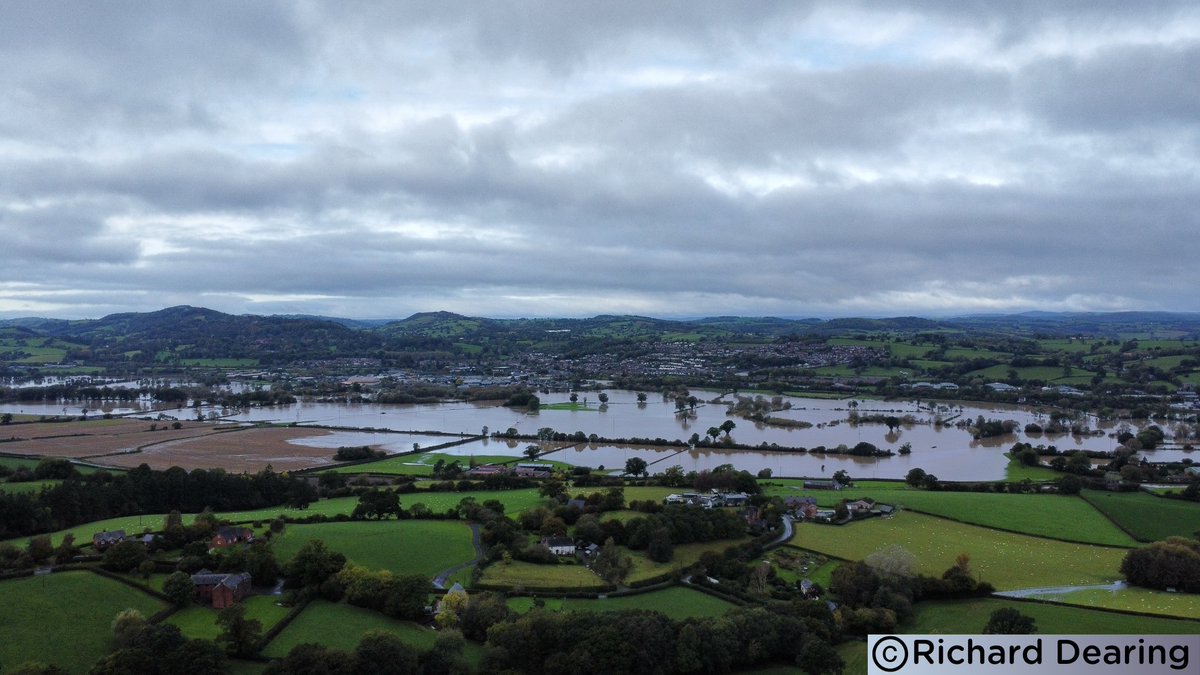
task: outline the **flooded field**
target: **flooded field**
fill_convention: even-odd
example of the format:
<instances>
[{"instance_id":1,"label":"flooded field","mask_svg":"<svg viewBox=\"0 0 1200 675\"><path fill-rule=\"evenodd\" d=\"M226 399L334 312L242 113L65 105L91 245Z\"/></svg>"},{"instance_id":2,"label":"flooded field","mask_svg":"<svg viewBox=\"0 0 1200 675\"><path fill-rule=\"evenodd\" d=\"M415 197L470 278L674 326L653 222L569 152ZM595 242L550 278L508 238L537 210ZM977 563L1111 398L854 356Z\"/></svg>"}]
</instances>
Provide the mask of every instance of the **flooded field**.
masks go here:
<instances>
[{"instance_id":1,"label":"flooded field","mask_svg":"<svg viewBox=\"0 0 1200 675\"><path fill-rule=\"evenodd\" d=\"M223 424L265 422L340 428L329 432L290 435L268 453L275 461L298 467L306 462L325 463L313 449L368 445L394 453L412 451L414 442L424 449L456 439L434 433L470 435L514 429L522 435L534 435L543 428L607 439L685 441L729 420L737 424L728 437L744 446L780 446L791 451L696 449L657 446L650 442L580 443L557 451L548 458L579 465L619 469L629 457L642 457L655 471L674 465L696 471L726 464L753 472L769 468L775 476L829 476L841 468L860 478L900 478L916 466L947 480L994 480L1003 478L1007 460L1002 453L1018 441L1057 446L1061 450L1113 450L1117 444L1110 435L1116 426L1089 419L1087 425L1104 431L1103 435L1025 434L1020 430L1029 422L1047 423L1049 411L1016 406L887 401L785 397L791 408L771 413L773 417L810 423L808 428L775 426L728 415L728 403L734 396L696 390L697 406L680 414L674 401L653 393L641 404L632 391L608 390L608 404L599 404L597 392L580 392L577 406L569 406L568 392L542 394L542 410L530 414L491 402L403 405L303 402L291 405L248 409L242 412L203 408L204 414L220 414ZM521 456L529 442L485 439L450 448L447 454ZM980 417L1016 421L1018 431L1012 434L979 440L955 424ZM817 447L853 446L864 441L894 452L907 442L913 453L878 459L812 452ZM0 412L53 415L62 413L62 405L9 404L0 407ZM881 423L850 424L850 414L892 416L908 421L893 430ZM1176 460L1193 454L1177 447L1144 453L1153 461ZM137 412L152 413L146 409L101 406L88 414ZM189 449L189 463L201 461L199 441L179 444ZM194 410L171 408L162 412L181 419L194 419ZM170 459L169 447L156 449L156 464ZM203 453L214 462L233 449L224 448L225 453ZM286 447L295 447L295 457L287 457ZM250 465L248 457L236 463Z\"/></svg>"}]
</instances>

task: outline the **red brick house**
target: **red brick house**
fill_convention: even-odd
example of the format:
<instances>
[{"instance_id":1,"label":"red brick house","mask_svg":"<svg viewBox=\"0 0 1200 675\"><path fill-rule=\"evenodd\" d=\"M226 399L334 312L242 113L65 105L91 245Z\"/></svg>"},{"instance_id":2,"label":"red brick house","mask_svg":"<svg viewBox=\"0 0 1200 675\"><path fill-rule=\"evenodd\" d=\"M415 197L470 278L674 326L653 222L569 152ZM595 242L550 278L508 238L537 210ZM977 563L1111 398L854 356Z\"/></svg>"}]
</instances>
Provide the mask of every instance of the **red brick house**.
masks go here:
<instances>
[{"instance_id":1,"label":"red brick house","mask_svg":"<svg viewBox=\"0 0 1200 675\"><path fill-rule=\"evenodd\" d=\"M214 573L202 568L197 574L192 575L192 580L195 587L196 595L200 601L211 604L214 609L224 609L242 600L251 591L251 576L247 573Z\"/></svg>"},{"instance_id":2,"label":"red brick house","mask_svg":"<svg viewBox=\"0 0 1200 675\"><path fill-rule=\"evenodd\" d=\"M225 526L219 528L217 533L212 538L210 544L210 548L226 548L239 543L250 543L254 538L252 529L240 527Z\"/></svg>"}]
</instances>

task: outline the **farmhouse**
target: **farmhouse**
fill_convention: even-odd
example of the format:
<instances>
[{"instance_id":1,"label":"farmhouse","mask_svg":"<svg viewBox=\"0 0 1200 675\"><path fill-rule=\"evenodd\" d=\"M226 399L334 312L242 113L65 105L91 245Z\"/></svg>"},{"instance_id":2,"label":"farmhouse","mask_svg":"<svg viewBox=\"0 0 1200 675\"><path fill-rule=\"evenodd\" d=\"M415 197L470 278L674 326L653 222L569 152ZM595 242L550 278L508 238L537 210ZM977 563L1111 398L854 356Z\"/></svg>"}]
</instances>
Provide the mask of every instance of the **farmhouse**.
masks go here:
<instances>
[{"instance_id":1,"label":"farmhouse","mask_svg":"<svg viewBox=\"0 0 1200 675\"><path fill-rule=\"evenodd\" d=\"M798 497L790 496L784 499L785 508L792 513L794 517L805 519L810 519L814 518L818 509L816 499L812 497Z\"/></svg>"},{"instance_id":2,"label":"farmhouse","mask_svg":"<svg viewBox=\"0 0 1200 675\"><path fill-rule=\"evenodd\" d=\"M210 544L211 548L227 548L239 543L247 543L253 541L253 531L248 528L238 527L226 526L218 529L218 531L213 537Z\"/></svg>"},{"instance_id":3,"label":"farmhouse","mask_svg":"<svg viewBox=\"0 0 1200 675\"><path fill-rule=\"evenodd\" d=\"M92 547L98 552L102 552L111 546L125 540L126 534L124 530L116 530L112 531L105 531L93 534Z\"/></svg>"},{"instance_id":4,"label":"farmhouse","mask_svg":"<svg viewBox=\"0 0 1200 675\"><path fill-rule=\"evenodd\" d=\"M545 546L553 553L560 556L567 556L575 554L575 546L574 541L566 537L556 537L546 537L542 538L540 543Z\"/></svg>"},{"instance_id":5,"label":"farmhouse","mask_svg":"<svg viewBox=\"0 0 1200 675\"><path fill-rule=\"evenodd\" d=\"M855 515L865 514L871 511L873 506L873 502L861 499L856 501L848 502L846 505L850 512Z\"/></svg>"},{"instance_id":6,"label":"farmhouse","mask_svg":"<svg viewBox=\"0 0 1200 675\"><path fill-rule=\"evenodd\" d=\"M241 601L251 590L251 576L247 573L214 573L206 569L202 569L191 577L199 600L210 603L214 609L223 609Z\"/></svg>"},{"instance_id":7,"label":"farmhouse","mask_svg":"<svg viewBox=\"0 0 1200 675\"><path fill-rule=\"evenodd\" d=\"M466 472L466 475L470 477L484 477L498 475L507 475L512 471L507 467L500 465L489 464L475 467Z\"/></svg>"},{"instance_id":8,"label":"farmhouse","mask_svg":"<svg viewBox=\"0 0 1200 675\"><path fill-rule=\"evenodd\" d=\"M434 613L440 613L446 600L454 596L468 596L468 593L460 583L456 582L446 592L442 598L438 600L434 608ZM459 605L460 608L465 605Z\"/></svg>"}]
</instances>

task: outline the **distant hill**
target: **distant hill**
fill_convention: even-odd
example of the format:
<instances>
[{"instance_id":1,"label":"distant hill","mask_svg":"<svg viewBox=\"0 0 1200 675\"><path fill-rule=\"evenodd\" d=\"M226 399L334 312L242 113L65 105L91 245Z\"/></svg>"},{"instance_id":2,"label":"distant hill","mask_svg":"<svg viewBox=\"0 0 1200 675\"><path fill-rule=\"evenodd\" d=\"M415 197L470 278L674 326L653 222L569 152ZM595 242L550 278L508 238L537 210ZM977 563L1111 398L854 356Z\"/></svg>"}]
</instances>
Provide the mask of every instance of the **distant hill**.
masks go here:
<instances>
[{"instance_id":1,"label":"distant hill","mask_svg":"<svg viewBox=\"0 0 1200 675\"><path fill-rule=\"evenodd\" d=\"M1106 313L1064 313L1032 312L1004 315L983 315L959 317L947 320L948 324L963 328L1033 335L1064 336L1073 336L1077 335L1117 339L1131 334L1162 333L1166 336L1177 335L1194 335L1200 333L1200 313L1142 312L1131 311Z\"/></svg>"},{"instance_id":2,"label":"distant hill","mask_svg":"<svg viewBox=\"0 0 1200 675\"><path fill-rule=\"evenodd\" d=\"M120 313L93 320L36 322L21 320L21 326L36 331L39 335L66 340L87 346L90 352L89 361L107 363L135 362L168 363L184 359L250 359L265 363L283 363L301 359L328 358L332 355L368 353L381 345L378 337L370 333L354 330L332 321L247 315L235 316L204 308L177 306L149 313Z\"/></svg>"},{"instance_id":3,"label":"distant hill","mask_svg":"<svg viewBox=\"0 0 1200 675\"><path fill-rule=\"evenodd\" d=\"M1007 315L977 315L935 320L920 317L811 319L721 316L680 321L633 315L603 315L587 318L492 319L445 312L422 312L397 321L363 321L325 317L233 315L199 307L177 306L152 312L115 314L93 320L68 320L28 317L0 321L0 346L7 344L14 355L21 341L42 337L62 341L70 351L69 361L91 365L200 365L220 360L236 360L246 364L275 365L340 358L374 358L396 365L479 357L499 359L530 351L574 355L606 352L619 345L624 352L650 342L724 340L749 343L799 337L820 340L828 336L867 333L969 333L1016 338L1080 336L1120 339L1132 336L1168 338L1200 337L1200 314L1154 312L1082 313L1031 312Z\"/></svg>"}]
</instances>

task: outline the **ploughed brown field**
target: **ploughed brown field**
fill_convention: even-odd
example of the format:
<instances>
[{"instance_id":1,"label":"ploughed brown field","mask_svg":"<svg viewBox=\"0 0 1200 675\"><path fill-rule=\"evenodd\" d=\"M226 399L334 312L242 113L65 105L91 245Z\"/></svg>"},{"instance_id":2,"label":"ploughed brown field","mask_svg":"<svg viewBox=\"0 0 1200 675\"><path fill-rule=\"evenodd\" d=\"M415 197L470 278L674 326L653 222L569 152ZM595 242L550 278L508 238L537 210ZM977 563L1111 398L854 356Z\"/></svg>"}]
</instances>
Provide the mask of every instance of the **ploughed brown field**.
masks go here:
<instances>
[{"instance_id":1,"label":"ploughed brown field","mask_svg":"<svg viewBox=\"0 0 1200 675\"><path fill-rule=\"evenodd\" d=\"M132 468L144 463L157 470L177 466L190 470L197 468L222 468L232 472L256 472L270 464L276 472L333 464L334 449L311 447L288 443L292 439L327 435L332 432L319 429L291 428L245 428L186 421L178 431L160 423L155 431L149 431L151 422L136 420L98 420L93 422L43 423L13 425L0 431L0 440L16 437L18 441L0 442L0 453L73 458L87 458L99 464Z\"/></svg>"}]
</instances>

